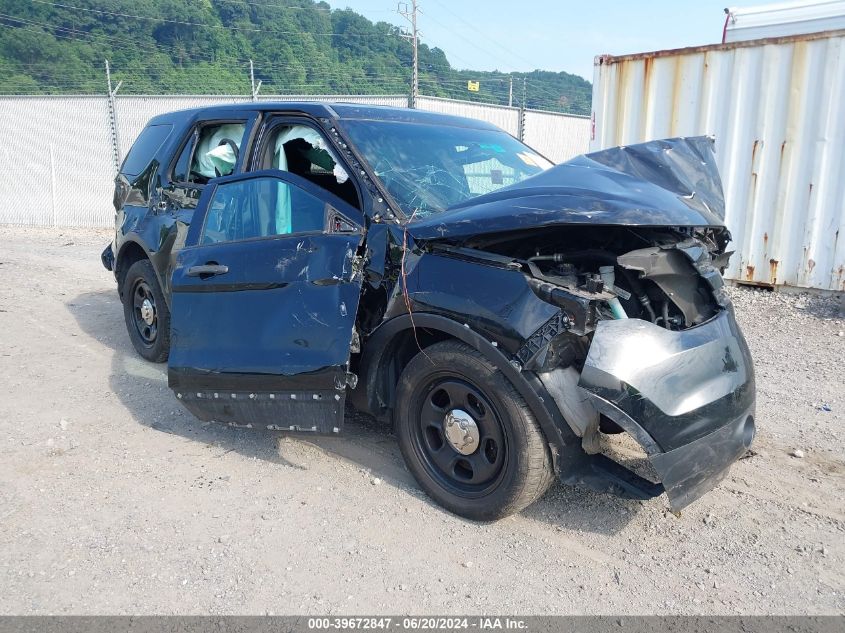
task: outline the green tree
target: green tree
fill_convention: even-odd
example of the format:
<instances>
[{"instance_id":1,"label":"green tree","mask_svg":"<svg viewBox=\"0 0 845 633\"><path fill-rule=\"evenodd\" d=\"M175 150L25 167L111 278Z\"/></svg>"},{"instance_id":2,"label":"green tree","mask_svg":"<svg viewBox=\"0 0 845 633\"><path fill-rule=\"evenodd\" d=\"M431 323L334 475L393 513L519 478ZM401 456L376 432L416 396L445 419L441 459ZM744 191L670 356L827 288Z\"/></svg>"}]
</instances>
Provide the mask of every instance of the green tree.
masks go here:
<instances>
[{"instance_id":1,"label":"green tree","mask_svg":"<svg viewBox=\"0 0 845 633\"><path fill-rule=\"evenodd\" d=\"M373 23L350 9L334 10L326 3L309 0L168 0L63 0L54 2L21 0L0 0L0 94L35 94L101 93L105 90L104 59L110 60L114 78L123 82L122 94L249 94L248 62L251 58L264 94L407 94L411 76L412 48L396 26L385 22ZM445 51L422 42L419 47L421 94L507 104L509 83L512 76L517 104L525 78L528 107L586 114L590 111L591 83L575 75L537 70L524 75L452 69ZM479 92L468 92L466 81L479 81Z\"/></svg>"}]
</instances>

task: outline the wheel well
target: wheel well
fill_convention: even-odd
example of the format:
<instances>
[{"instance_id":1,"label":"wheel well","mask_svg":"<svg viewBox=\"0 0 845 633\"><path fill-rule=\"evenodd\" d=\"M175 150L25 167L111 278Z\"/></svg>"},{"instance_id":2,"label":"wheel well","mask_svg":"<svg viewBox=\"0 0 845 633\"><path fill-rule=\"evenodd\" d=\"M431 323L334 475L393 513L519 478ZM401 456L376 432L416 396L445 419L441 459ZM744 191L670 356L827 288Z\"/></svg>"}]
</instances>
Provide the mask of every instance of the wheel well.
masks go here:
<instances>
[{"instance_id":1,"label":"wheel well","mask_svg":"<svg viewBox=\"0 0 845 633\"><path fill-rule=\"evenodd\" d=\"M436 329L418 327L398 331L380 351L368 369L366 380L371 387L371 404L377 405L371 408L374 415L382 415L394 407L397 383L402 372L413 357L433 344L450 339L459 340L447 333Z\"/></svg>"},{"instance_id":2,"label":"wheel well","mask_svg":"<svg viewBox=\"0 0 845 633\"><path fill-rule=\"evenodd\" d=\"M147 254L141 246L135 242L127 242L121 249L115 264L115 274L118 285L118 289L122 297L123 289L123 285L127 272L132 265L138 261L145 259L149 259Z\"/></svg>"},{"instance_id":3,"label":"wheel well","mask_svg":"<svg viewBox=\"0 0 845 633\"><path fill-rule=\"evenodd\" d=\"M389 418L395 405L396 389L402 371L416 354L439 341L458 340L478 350L503 372L523 398L539 422L548 441L562 450L571 446L582 452L580 440L572 431L556 406L549 407L546 403L554 403L536 376L524 375L519 368L509 363L496 341L492 342L467 326L443 316L416 312L412 322L410 315L399 316L380 326L363 346L362 353L354 367L359 377L359 383L349 396L354 406L384 420Z\"/></svg>"}]
</instances>

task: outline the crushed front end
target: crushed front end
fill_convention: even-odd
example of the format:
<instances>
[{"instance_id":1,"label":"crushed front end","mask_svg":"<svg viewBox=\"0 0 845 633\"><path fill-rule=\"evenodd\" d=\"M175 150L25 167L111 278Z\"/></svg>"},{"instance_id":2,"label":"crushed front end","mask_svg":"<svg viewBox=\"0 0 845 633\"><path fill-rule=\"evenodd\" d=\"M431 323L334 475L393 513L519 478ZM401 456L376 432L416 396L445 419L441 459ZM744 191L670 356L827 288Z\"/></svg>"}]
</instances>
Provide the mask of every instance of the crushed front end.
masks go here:
<instances>
[{"instance_id":1,"label":"crushed front end","mask_svg":"<svg viewBox=\"0 0 845 633\"><path fill-rule=\"evenodd\" d=\"M524 373L535 376L545 402L552 401L580 443L578 455L568 446L559 447L558 471L564 481L594 484L603 476L613 484L606 487L643 499L665 491L674 510L680 510L717 485L752 442L755 429L755 381L751 356L723 287L721 272L728 263L730 235L723 223L724 201L709 139L670 139L581 157L492 196L479 199L436 223L421 224L416 234L424 238L439 233L439 241L512 259L511 268L519 268L536 297L560 310L527 338L512 359ZM601 455L601 434L627 432L644 449L661 482L647 481ZM473 234L473 221L484 218L487 229Z\"/></svg>"},{"instance_id":2,"label":"crushed front end","mask_svg":"<svg viewBox=\"0 0 845 633\"><path fill-rule=\"evenodd\" d=\"M681 509L715 486L751 443L754 435L755 382L751 357L722 286L722 278L716 266L724 259L724 231L702 230L604 230L604 244L593 243L584 230L571 248L548 253L544 248L524 260L529 285L540 298L559 307L561 312L525 343L519 355L525 370L535 373L581 441L583 450L590 455L600 452L599 434L626 431L644 448L675 511ZM651 247L625 250L637 241L651 241ZM550 238L558 248L567 241L563 234Z\"/></svg>"}]
</instances>

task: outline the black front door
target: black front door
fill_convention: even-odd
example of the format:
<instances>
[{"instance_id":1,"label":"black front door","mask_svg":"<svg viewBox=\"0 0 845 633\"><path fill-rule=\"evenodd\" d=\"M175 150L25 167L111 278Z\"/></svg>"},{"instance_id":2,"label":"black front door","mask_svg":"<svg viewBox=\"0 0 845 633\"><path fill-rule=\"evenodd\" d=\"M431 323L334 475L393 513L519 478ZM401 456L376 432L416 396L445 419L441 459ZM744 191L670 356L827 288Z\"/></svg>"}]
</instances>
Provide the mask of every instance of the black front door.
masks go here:
<instances>
[{"instance_id":1,"label":"black front door","mask_svg":"<svg viewBox=\"0 0 845 633\"><path fill-rule=\"evenodd\" d=\"M214 180L204 190L184 247L178 255L172 275L171 324L172 337L169 361L169 384L183 404L199 418L255 427L337 433L342 427L349 358L361 288L358 253L363 237L363 217L356 209L304 179L279 171L263 171Z\"/></svg>"}]
</instances>

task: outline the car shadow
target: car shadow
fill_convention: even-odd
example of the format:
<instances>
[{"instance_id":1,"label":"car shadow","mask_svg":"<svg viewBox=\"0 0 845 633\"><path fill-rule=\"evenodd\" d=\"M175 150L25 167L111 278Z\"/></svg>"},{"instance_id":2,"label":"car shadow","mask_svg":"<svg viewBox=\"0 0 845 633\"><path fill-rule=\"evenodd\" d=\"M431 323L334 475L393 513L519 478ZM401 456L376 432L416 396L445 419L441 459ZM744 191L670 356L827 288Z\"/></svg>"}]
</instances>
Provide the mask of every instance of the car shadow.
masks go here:
<instances>
[{"instance_id":1,"label":"car shadow","mask_svg":"<svg viewBox=\"0 0 845 633\"><path fill-rule=\"evenodd\" d=\"M84 333L112 350L109 387L138 423L160 432L171 434L219 449L218 457L233 451L246 457L303 470L307 469L301 449L302 444L352 463L362 471L422 500L438 512L448 512L428 498L406 468L391 428L368 415L347 408L343 433L339 436L324 436L257 429L243 429L217 423L202 422L182 407L167 385L166 364L149 363L137 355L126 332L122 306L115 290L82 293L65 304ZM623 529L641 503L566 485L555 480L547 495L522 512L523 516L564 529L587 530L611 535Z\"/></svg>"},{"instance_id":2,"label":"car shadow","mask_svg":"<svg viewBox=\"0 0 845 633\"><path fill-rule=\"evenodd\" d=\"M123 317L123 309L116 292L101 291L82 294L66 303L68 309L84 332L112 350L109 386L138 423L158 431L179 435L197 442L219 446L223 452L235 451L245 456L300 469L306 468L294 458L286 456L285 437L308 443L319 449L338 455L379 476L406 485L413 485L413 478L404 468L390 428L359 412L347 411L343 437L332 437L254 429L235 428L227 425L200 421L181 406L167 385L166 365L146 361L137 355L126 333ZM372 446L367 450L361 450L361 444Z\"/></svg>"},{"instance_id":3,"label":"car shadow","mask_svg":"<svg viewBox=\"0 0 845 633\"><path fill-rule=\"evenodd\" d=\"M545 496L523 511L522 515L554 525L561 530L586 531L609 535L617 534L625 529L645 504L663 503L658 499L647 501L626 498L613 494L596 492L584 486L570 486L556 481ZM601 452L640 476L653 481L660 480L644 452L628 435L601 436Z\"/></svg>"}]
</instances>

